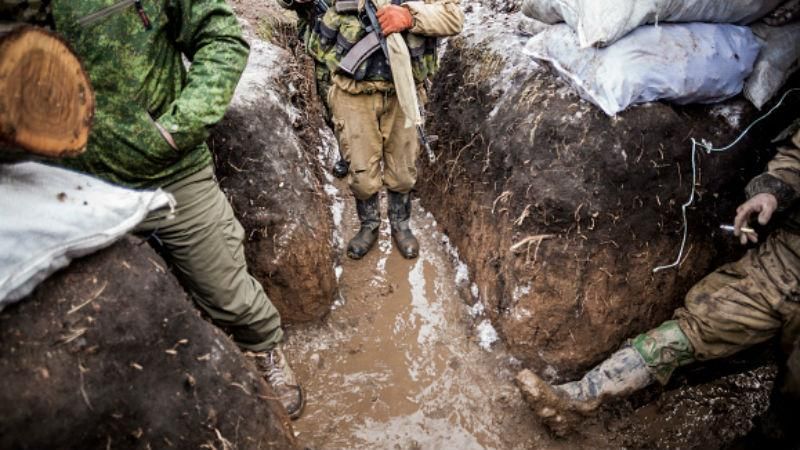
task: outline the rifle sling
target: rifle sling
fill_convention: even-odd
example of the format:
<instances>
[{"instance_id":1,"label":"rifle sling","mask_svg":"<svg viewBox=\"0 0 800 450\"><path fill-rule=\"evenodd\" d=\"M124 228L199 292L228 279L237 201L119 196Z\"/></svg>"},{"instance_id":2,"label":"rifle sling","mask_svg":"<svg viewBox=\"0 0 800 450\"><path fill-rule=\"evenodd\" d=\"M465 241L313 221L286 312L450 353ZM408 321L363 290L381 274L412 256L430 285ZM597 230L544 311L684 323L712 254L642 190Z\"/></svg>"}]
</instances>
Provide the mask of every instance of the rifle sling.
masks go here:
<instances>
[{"instance_id":1,"label":"rifle sling","mask_svg":"<svg viewBox=\"0 0 800 450\"><path fill-rule=\"evenodd\" d=\"M368 58L381 49L381 43L377 33L371 32L355 44L341 60L339 66L340 70L353 77L358 69Z\"/></svg>"}]
</instances>

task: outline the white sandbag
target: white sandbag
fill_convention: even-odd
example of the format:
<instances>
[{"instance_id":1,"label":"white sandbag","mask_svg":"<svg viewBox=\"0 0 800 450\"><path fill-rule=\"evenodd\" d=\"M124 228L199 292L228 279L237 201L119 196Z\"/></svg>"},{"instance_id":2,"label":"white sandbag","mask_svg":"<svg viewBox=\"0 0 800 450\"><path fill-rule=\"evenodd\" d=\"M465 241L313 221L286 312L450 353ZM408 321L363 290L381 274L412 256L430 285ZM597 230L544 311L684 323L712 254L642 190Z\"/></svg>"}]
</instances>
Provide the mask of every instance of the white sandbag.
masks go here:
<instances>
[{"instance_id":1,"label":"white sandbag","mask_svg":"<svg viewBox=\"0 0 800 450\"><path fill-rule=\"evenodd\" d=\"M583 97L600 107L603 111L612 116L632 105L659 100L665 100L681 104L718 102L736 95L741 92L745 80L751 72L761 45L749 28L734 25L693 23L641 27L610 47L581 49L574 31L567 24L555 25L529 40L524 50L528 55L550 62L577 88Z\"/></svg>"},{"instance_id":2,"label":"white sandbag","mask_svg":"<svg viewBox=\"0 0 800 450\"><path fill-rule=\"evenodd\" d=\"M117 187L85 175L37 163L22 163L14 165L0 165L0 309L27 296L40 283L57 270L67 266L71 260L91 253L112 244L142 221L149 212L175 203L172 196L161 191L141 192Z\"/></svg>"},{"instance_id":3,"label":"white sandbag","mask_svg":"<svg viewBox=\"0 0 800 450\"><path fill-rule=\"evenodd\" d=\"M782 0L543 0L524 0L522 8L523 13L536 19L549 23L565 22L577 31L580 47L609 46L641 25L665 22L702 22L748 24L768 14L784 1Z\"/></svg>"},{"instance_id":4,"label":"white sandbag","mask_svg":"<svg viewBox=\"0 0 800 450\"><path fill-rule=\"evenodd\" d=\"M763 48L757 60L752 74L748 79L744 88L744 96L760 109L779 92L790 76L800 68L800 22L778 27L771 27L761 23L752 26L753 31L763 42Z\"/></svg>"}]
</instances>

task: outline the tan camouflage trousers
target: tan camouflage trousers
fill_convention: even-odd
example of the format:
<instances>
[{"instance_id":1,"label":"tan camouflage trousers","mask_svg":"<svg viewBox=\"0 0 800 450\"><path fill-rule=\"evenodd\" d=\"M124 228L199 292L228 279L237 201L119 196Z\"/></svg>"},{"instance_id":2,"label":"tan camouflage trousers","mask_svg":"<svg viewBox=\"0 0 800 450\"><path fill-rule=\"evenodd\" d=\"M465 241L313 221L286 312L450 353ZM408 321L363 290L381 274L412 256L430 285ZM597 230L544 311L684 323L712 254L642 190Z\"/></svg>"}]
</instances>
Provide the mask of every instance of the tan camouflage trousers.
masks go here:
<instances>
[{"instance_id":1,"label":"tan camouflage trousers","mask_svg":"<svg viewBox=\"0 0 800 450\"><path fill-rule=\"evenodd\" d=\"M416 127L405 127L405 118L396 95L392 93L378 91L370 93L351 94L334 83L328 94L328 100L342 157L350 162L349 185L355 196L361 200L366 200L376 193L383 187L398 193L407 193L414 187L417 177L416 163L419 152L419 145Z\"/></svg>"},{"instance_id":2,"label":"tan camouflage trousers","mask_svg":"<svg viewBox=\"0 0 800 450\"><path fill-rule=\"evenodd\" d=\"M739 261L723 266L694 286L686 297L685 307L676 311L675 318L694 349L694 359L701 360L722 358L777 336L781 336L783 346L787 353L791 352L800 331L800 235L786 230L778 230L756 249L750 251Z\"/></svg>"}]
</instances>

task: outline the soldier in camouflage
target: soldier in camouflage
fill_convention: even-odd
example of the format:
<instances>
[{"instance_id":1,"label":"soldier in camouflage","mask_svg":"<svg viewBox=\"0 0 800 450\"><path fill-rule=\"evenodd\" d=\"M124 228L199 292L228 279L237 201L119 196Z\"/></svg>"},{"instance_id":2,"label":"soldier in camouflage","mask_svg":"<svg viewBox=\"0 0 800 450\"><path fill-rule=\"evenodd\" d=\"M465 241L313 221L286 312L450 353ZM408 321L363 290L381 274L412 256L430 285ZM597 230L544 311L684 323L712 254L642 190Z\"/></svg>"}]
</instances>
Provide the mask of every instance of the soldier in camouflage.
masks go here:
<instances>
[{"instance_id":1,"label":"soldier in camouflage","mask_svg":"<svg viewBox=\"0 0 800 450\"><path fill-rule=\"evenodd\" d=\"M766 225L776 212L786 212L777 230L755 249L751 250L739 261L723 266L694 286L686 296L685 307L677 310L674 319L629 341L627 345L589 372L580 380L556 386L552 386L527 369L519 373L517 382L530 405L547 426L557 434L563 435L584 415L594 412L603 402L628 395L656 381L666 384L676 369L693 362L723 358L778 336L786 353L794 352L789 365L788 387L799 379L798 367L798 339L800 335L800 208L794 206L800 194L800 119L793 128L783 134L786 143L768 165L767 172L750 181L746 190L749 199L736 210L735 233L743 244L758 242L757 234L741 230L754 216L761 225ZM789 394L800 395L798 391Z\"/></svg>"},{"instance_id":2,"label":"soldier in camouflage","mask_svg":"<svg viewBox=\"0 0 800 450\"><path fill-rule=\"evenodd\" d=\"M316 61L318 86L330 111L342 158L349 163L349 185L355 197L361 228L348 245L348 255L355 260L364 257L376 242L381 221L378 194L385 185L388 191L388 214L394 241L403 257L416 258L420 247L409 226L411 210L411 192L417 180L417 159L420 152L417 129L406 126L406 116L398 101L389 64L383 52L377 51L364 61L350 75L342 70L341 63L368 33L363 3L329 0L309 0L277 0L283 7L297 10L300 16L306 18L305 44L308 51ZM411 56L411 66L420 98L424 100L424 83L432 78L438 68L437 47L439 38L458 34L463 27L464 17L457 0L398 0L379 9L377 13L384 35L401 32ZM319 8L319 2L324 2L325 7Z\"/></svg>"},{"instance_id":3,"label":"soldier in camouflage","mask_svg":"<svg viewBox=\"0 0 800 450\"><path fill-rule=\"evenodd\" d=\"M255 359L291 416L299 417L304 403L303 393L279 347L283 334L279 315L260 285L248 272L243 249L244 232L214 177L211 154L205 142L212 126L222 119L250 53L234 13L224 0L0 0L0 22L24 22L51 27L68 41L85 66L96 93L96 113L86 153L62 164L129 188L144 189L162 188L174 195L178 206L174 213L154 212L136 230L148 238L168 262L197 305ZM183 63L183 56L192 62L189 70Z\"/></svg>"}]
</instances>

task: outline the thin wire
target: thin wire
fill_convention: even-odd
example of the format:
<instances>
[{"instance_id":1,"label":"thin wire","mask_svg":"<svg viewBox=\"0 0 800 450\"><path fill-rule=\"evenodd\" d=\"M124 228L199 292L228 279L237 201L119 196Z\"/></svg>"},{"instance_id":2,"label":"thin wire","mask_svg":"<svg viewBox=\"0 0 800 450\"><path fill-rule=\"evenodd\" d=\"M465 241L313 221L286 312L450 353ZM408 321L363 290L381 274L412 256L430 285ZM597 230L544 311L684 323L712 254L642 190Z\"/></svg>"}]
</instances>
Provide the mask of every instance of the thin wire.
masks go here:
<instances>
[{"instance_id":1,"label":"thin wire","mask_svg":"<svg viewBox=\"0 0 800 450\"><path fill-rule=\"evenodd\" d=\"M686 244L688 239L688 223L687 210L694 202L696 194L697 166L697 151L698 147L704 148L707 154L722 152L728 151L739 143L752 129L756 125L767 118L783 104L788 95L794 92L800 92L800 88L793 88L786 91L778 103L774 106L766 113L753 122L732 142L728 145L720 148L714 148L711 144L704 142L699 142L694 138L691 139L692 145L691 155L692 165L692 188L688 201L682 205L683 235L682 240L676 260L671 264L657 267L653 269L653 273L678 267L682 262Z\"/></svg>"}]
</instances>

